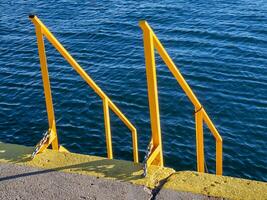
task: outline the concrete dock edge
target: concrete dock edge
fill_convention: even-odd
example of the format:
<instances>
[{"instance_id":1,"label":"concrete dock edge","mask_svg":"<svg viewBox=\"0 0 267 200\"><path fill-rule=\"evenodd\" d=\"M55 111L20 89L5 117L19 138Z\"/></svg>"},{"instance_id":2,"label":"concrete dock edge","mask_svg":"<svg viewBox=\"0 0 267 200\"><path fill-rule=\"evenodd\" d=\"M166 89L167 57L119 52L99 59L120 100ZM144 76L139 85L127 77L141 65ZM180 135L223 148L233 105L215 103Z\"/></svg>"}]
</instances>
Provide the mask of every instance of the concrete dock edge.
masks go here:
<instances>
[{"instance_id":1,"label":"concrete dock edge","mask_svg":"<svg viewBox=\"0 0 267 200\"><path fill-rule=\"evenodd\" d=\"M183 200L183 192L185 195L185 200L188 194L196 195L196 199L202 199L203 195L208 198L213 197L229 199L267 199L267 183L263 182L224 176L218 176L210 174L200 173L189 171L181 171L177 172L170 168L164 168L153 166L149 169L147 178L142 177L142 164L134 164L133 162L120 160L110 160L102 157L70 153L63 153L55 151L47 150L43 153L39 154L32 160L30 158L33 148L20 145L0 143L0 164L9 164L44 169L43 171L57 171L74 174L78 174L107 180L129 183L147 188L151 193L152 198L157 196L160 199L167 199L167 197L174 197L175 192L179 192L179 198ZM1 173L1 177L0 180L4 178L5 174Z\"/></svg>"}]
</instances>

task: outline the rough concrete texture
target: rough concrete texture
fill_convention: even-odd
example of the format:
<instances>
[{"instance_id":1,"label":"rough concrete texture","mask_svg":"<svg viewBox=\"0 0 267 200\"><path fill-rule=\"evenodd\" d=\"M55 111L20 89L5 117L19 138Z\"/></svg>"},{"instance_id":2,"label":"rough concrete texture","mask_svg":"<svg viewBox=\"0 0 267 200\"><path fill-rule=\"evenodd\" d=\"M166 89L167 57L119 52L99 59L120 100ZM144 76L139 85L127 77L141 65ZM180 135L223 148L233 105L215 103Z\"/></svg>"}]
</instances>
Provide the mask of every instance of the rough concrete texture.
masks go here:
<instances>
[{"instance_id":1,"label":"rough concrete texture","mask_svg":"<svg viewBox=\"0 0 267 200\"><path fill-rule=\"evenodd\" d=\"M161 189L157 195L155 195L155 199L162 200L208 200L222 200L225 198L212 197L204 195L197 194L186 192L178 192L173 190L165 189Z\"/></svg>"},{"instance_id":2,"label":"rough concrete texture","mask_svg":"<svg viewBox=\"0 0 267 200\"><path fill-rule=\"evenodd\" d=\"M32 161L30 156L33 151L33 148L20 145L8 144L0 143L0 162L21 164L24 165L41 168L51 169L64 172L81 174L88 175L110 179L130 182L135 184L144 185L150 188L154 188L159 182L161 180L167 177L171 174L175 172L175 170L168 168L162 168L155 166L151 166L148 171L148 176L145 178L142 177L143 170L142 169L142 164L135 164L132 162L120 160L112 160L101 157L62 152L47 150L43 153L38 154Z\"/></svg>"},{"instance_id":3,"label":"rough concrete texture","mask_svg":"<svg viewBox=\"0 0 267 200\"><path fill-rule=\"evenodd\" d=\"M263 199L267 200L267 183L231 177L221 176L217 176L210 174L199 173L190 171L185 171L181 172L176 172L167 178L166 182L163 187L177 191L185 191L203 194L208 196L212 196L223 197L229 199Z\"/></svg>"},{"instance_id":4,"label":"rough concrete texture","mask_svg":"<svg viewBox=\"0 0 267 200\"><path fill-rule=\"evenodd\" d=\"M0 163L0 199L11 200L32 200L30 199L41 200L53 199L62 200L105 200L109 199L116 200L123 200L127 199L132 200L167 199L210 199L203 195L165 190L160 193L160 195L156 194L153 195L151 190L147 189L146 187L129 183L105 179L92 176L88 176L70 173L59 172L51 170L45 170L26 166L22 166L11 164Z\"/></svg>"},{"instance_id":5,"label":"rough concrete texture","mask_svg":"<svg viewBox=\"0 0 267 200\"><path fill-rule=\"evenodd\" d=\"M152 190L145 190L152 193L152 200L154 197L164 199L192 199L207 198L210 196L229 199L267 199L267 183L242 179L194 172L188 171L176 172L172 169L168 168L163 168L155 166L150 167L146 178L142 178L142 165L127 161L115 160L111 160L101 157L77 154L69 153L61 153L56 151L48 150L43 153L39 154L32 160L30 158L30 154L33 150L33 148L17 145L0 143L0 163L15 163L21 165L47 169L43 171L49 171L53 170L65 172L109 179L112 184L114 180L131 183L138 185L143 185ZM164 189L170 189L168 192ZM193 195L195 194L202 194L200 195Z\"/></svg>"},{"instance_id":6,"label":"rough concrete texture","mask_svg":"<svg viewBox=\"0 0 267 200\"><path fill-rule=\"evenodd\" d=\"M149 199L151 195L145 191L143 186L134 185L129 183L125 183L117 181L97 178L97 177L66 173L48 170L39 169L31 167L20 166L12 164L1 164L0 167L1 172L0 175L0 199L7 200L21 199L25 200L36 199L44 200L51 199L80 199L82 200L87 199L93 200L97 199L102 200L112 199L116 200L131 199Z\"/></svg>"}]
</instances>

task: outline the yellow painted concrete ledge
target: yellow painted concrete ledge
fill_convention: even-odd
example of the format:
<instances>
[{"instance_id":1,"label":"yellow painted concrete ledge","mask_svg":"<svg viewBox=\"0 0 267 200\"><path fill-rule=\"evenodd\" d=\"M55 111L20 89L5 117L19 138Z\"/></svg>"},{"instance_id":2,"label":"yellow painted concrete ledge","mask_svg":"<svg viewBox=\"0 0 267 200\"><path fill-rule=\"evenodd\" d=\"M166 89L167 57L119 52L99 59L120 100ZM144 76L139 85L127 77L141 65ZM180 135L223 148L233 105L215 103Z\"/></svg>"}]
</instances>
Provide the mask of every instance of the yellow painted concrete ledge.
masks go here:
<instances>
[{"instance_id":1,"label":"yellow painted concrete ledge","mask_svg":"<svg viewBox=\"0 0 267 200\"><path fill-rule=\"evenodd\" d=\"M11 163L47 169L93 176L122 181L130 182L134 184L143 185L152 189L161 186L165 189L188 192L229 199L267 199L267 183L224 176L218 176L210 174L200 173L189 171L183 171L177 172L170 168L162 168L155 166L150 167L146 178L142 178L142 164L134 164L133 162L120 160L111 160L101 157L71 153L63 153L50 150L46 150L44 153L38 154L32 161L30 158L33 148L20 145L8 144L0 142L0 163Z\"/></svg>"}]
</instances>

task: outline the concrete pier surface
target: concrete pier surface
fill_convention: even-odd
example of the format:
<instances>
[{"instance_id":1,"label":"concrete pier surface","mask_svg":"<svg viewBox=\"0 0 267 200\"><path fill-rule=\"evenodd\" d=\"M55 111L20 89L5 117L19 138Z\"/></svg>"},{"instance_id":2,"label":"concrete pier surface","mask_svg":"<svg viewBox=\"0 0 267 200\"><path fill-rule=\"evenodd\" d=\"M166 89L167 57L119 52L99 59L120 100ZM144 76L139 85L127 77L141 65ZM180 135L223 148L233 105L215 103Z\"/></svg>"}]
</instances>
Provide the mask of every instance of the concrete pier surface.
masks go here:
<instances>
[{"instance_id":1,"label":"concrete pier surface","mask_svg":"<svg viewBox=\"0 0 267 200\"><path fill-rule=\"evenodd\" d=\"M150 167L146 178L142 178L142 165L128 161L116 160L111 160L101 157L69 153L65 153L49 150L37 155L32 161L30 158L33 148L19 145L0 143L0 199L117 199L203 199L267 199L267 183L237 178L186 171L177 172L170 168L162 168L154 166Z\"/></svg>"},{"instance_id":2,"label":"concrete pier surface","mask_svg":"<svg viewBox=\"0 0 267 200\"><path fill-rule=\"evenodd\" d=\"M50 170L45 170L26 166L22 166L11 164L0 163L0 169L1 173L0 176L0 199L11 200L17 199L19 200L23 199L27 200L31 199L42 200L52 199L63 200L71 199L69 200L103 200L112 199L117 200L134 199L138 200L161 199L212 199L204 195L162 189L161 193L153 194L151 190L143 186L115 180L110 180L102 178L71 173L67 173Z\"/></svg>"}]
</instances>

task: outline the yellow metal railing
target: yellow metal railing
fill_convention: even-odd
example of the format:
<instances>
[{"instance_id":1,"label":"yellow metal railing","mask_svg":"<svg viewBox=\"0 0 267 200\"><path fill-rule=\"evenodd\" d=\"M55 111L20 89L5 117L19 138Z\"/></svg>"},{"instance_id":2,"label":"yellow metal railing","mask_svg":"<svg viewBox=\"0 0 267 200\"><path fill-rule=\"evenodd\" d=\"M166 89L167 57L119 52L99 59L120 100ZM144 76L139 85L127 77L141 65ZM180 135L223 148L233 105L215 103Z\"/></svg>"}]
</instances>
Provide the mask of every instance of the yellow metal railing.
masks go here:
<instances>
[{"instance_id":1,"label":"yellow metal railing","mask_svg":"<svg viewBox=\"0 0 267 200\"><path fill-rule=\"evenodd\" d=\"M156 49L159 54L175 78L194 106L195 108L196 136L197 167L198 172L205 172L204 165L205 165L204 154L203 124L203 120L205 122L213 135L216 141L216 174L221 176L223 172L222 147L222 139L220 135L207 114L205 110L202 106L193 92L177 68L172 60L155 34L149 25L146 21L141 21L139 25L143 31L144 47L145 58L147 79L148 91L150 114L151 123L152 139L152 152L149 157L147 161L148 166L152 164L156 165L163 166L163 160L162 145L161 136L160 119L158 97L157 81L155 60L154 49Z\"/></svg>"},{"instance_id":2,"label":"yellow metal railing","mask_svg":"<svg viewBox=\"0 0 267 200\"><path fill-rule=\"evenodd\" d=\"M35 26L37 39L38 49L40 60L44 91L49 125L49 130L51 131L51 135L47 143L40 148L39 152L41 152L45 149L52 143L52 150L59 150L58 140L52 99L50 84L47 65L45 50L44 40L43 36L45 36L47 39L57 50L74 69L86 82L95 92L95 93L99 95L103 102L104 121L105 127L106 140L107 152L107 156L109 159L113 159L112 143L110 123L109 109L111 109L123 122L131 131L132 135L133 154L134 162L137 163L139 162L138 154L137 133L136 129L133 125L110 99L101 89L81 67L67 51L53 35L37 16L31 14L29 17Z\"/></svg>"}]
</instances>

